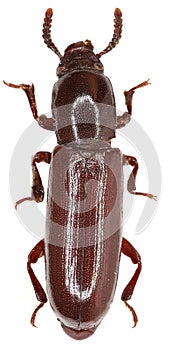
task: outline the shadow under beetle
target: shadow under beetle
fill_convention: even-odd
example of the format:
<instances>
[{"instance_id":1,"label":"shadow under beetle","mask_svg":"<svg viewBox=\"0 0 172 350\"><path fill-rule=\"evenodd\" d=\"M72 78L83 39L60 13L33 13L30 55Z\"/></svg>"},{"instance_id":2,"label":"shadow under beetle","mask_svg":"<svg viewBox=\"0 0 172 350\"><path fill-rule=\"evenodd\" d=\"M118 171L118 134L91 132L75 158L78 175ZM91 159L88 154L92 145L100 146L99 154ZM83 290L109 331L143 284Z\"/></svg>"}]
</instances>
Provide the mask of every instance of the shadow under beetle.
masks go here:
<instances>
[{"instance_id":1,"label":"shadow under beetle","mask_svg":"<svg viewBox=\"0 0 172 350\"><path fill-rule=\"evenodd\" d=\"M93 334L107 312L113 299L117 281L121 252L129 257L133 263L137 265L135 273L123 291L121 298L132 313L135 327L138 321L136 313L133 308L128 302L132 295L142 267L140 256L133 246L122 236L123 169L123 165L130 165L133 169L128 180L128 191L134 195L142 195L150 198L157 199L153 195L136 191L135 181L138 169L138 164L135 157L123 155L119 149L111 147L110 140L115 137L116 129L124 127L130 120L132 111L132 98L135 90L149 84L148 80L124 92L127 111L121 116L116 116L115 98L110 80L104 74L100 57L114 48L121 38L122 28L122 12L117 8L114 13L114 31L112 39L104 50L97 54L93 53L93 46L90 40L81 41L68 46L62 56L52 41L51 36L52 8L46 11L43 27L43 36L45 44L59 56L60 63L57 69L58 82L54 84L52 95L52 118L48 118L44 115L38 116L34 91L34 85L4 83L10 87L23 89L27 96L33 116L41 127L55 131L58 145L52 152L37 152L32 160L33 185L31 197L23 198L16 203L16 207L26 200L33 200L37 202L42 202L44 198L44 189L36 164L42 162L50 164L50 169L47 199L46 230L45 239L41 240L32 250L28 257L27 269L33 285L37 299L40 303L31 317L31 324L35 327L35 318L38 311L47 301L47 296L31 267L40 257L45 256L45 268L48 299L64 331L74 339L84 339Z\"/></svg>"}]
</instances>

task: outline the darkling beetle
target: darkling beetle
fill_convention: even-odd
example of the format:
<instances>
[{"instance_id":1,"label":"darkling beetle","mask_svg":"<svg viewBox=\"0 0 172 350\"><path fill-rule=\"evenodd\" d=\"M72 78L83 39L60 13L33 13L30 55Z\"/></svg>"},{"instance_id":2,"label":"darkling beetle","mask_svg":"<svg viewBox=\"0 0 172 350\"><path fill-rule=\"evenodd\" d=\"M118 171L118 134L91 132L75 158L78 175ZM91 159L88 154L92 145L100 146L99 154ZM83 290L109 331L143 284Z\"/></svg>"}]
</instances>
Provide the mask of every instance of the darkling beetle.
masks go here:
<instances>
[{"instance_id":1,"label":"darkling beetle","mask_svg":"<svg viewBox=\"0 0 172 350\"><path fill-rule=\"evenodd\" d=\"M132 295L142 267L140 255L135 249L122 235L123 172L123 165L130 165L133 169L128 180L128 191L134 195L140 195L155 199L153 195L136 191L135 181L138 170L138 163L135 157L123 155L119 149L111 147L110 140L115 137L116 129L124 127L130 120L132 111L132 98L135 90L149 84L148 80L124 92L127 112L120 116L116 116L115 98L110 80L104 74L104 69L100 60L101 56L112 50L118 43L121 37L122 29L122 12L117 8L114 13L114 30L112 39L104 50L96 55L93 50L93 46L90 40L80 41L67 47L63 56L51 40L51 25L53 12L50 7L46 12L43 27L43 36L45 44L59 56L60 63L57 69L58 80L54 85L52 95L52 118L48 118L44 115L38 116L33 84L29 85L24 84L16 85L4 82L8 87L19 88L26 93L34 118L42 128L55 131L58 145L54 148L53 152L37 152L32 160L33 185L31 197L23 198L16 203L16 207L26 200L33 200L39 203L44 200L44 189L36 164L42 162L50 164L50 169L47 199L46 230L45 237L33 248L28 257L27 268L37 298L40 303L33 313L31 319L31 324L35 327L35 318L38 311L47 301L47 296L31 267L40 257L45 256L45 268L48 299L64 331L71 337L75 339L84 339L93 334L107 312L113 299L117 282L121 252L130 258L133 264L137 265L135 273L123 291L121 298L132 313L135 327L138 321L136 313L133 308L128 302Z\"/></svg>"}]
</instances>

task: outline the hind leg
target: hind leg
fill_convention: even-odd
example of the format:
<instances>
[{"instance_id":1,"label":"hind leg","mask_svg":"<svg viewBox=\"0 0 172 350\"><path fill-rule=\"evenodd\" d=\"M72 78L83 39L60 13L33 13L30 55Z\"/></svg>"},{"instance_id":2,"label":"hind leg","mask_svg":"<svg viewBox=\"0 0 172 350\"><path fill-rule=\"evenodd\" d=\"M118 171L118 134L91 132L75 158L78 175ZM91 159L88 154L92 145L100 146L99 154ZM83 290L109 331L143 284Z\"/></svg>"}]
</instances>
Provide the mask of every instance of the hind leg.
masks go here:
<instances>
[{"instance_id":1,"label":"hind leg","mask_svg":"<svg viewBox=\"0 0 172 350\"><path fill-rule=\"evenodd\" d=\"M134 323L133 327L135 327L138 321L137 315L133 307L128 304L128 300L130 300L132 296L134 289L140 274L142 267L141 258L139 254L135 248L131 245L131 243L124 238L123 237L122 244L122 250L121 248L122 253L130 258L133 264L137 264L138 265L136 270L133 276L125 288L122 294L121 298L122 300L132 313L133 317Z\"/></svg>"},{"instance_id":2,"label":"hind leg","mask_svg":"<svg viewBox=\"0 0 172 350\"><path fill-rule=\"evenodd\" d=\"M31 266L31 264L35 264L38 260L41 257L45 255L44 248L44 240L41 240L41 241L37 243L35 247L33 248L28 256L27 269L33 286L35 293L37 299L40 303L36 309L34 311L31 318L31 324L36 327L35 324L35 318L38 311L47 301L46 293L35 275Z\"/></svg>"}]
</instances>

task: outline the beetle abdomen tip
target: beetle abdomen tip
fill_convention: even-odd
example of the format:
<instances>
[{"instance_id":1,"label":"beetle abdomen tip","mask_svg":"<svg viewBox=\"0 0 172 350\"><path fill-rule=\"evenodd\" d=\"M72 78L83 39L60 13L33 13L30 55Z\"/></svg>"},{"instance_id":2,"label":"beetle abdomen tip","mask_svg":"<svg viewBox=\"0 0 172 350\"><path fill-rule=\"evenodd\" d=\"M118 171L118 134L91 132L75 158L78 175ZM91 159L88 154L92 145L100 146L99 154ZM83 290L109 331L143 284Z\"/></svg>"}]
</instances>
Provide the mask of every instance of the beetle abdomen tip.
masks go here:
<instances>
[{"instance_id":1,"label":"beetle abdomen tip","mask_svg":"<svg viewBox=\"0 0 172 350\"><path fill-rule=\"evenodd\" d=\"M82 340L87 338L91 336L95 331L97 327L94 327L89 329L85 329L77 330L66 326L62 324L63 325L61 325L66 334L72 338L76 340Z\"/></svg>"}]
</instances>

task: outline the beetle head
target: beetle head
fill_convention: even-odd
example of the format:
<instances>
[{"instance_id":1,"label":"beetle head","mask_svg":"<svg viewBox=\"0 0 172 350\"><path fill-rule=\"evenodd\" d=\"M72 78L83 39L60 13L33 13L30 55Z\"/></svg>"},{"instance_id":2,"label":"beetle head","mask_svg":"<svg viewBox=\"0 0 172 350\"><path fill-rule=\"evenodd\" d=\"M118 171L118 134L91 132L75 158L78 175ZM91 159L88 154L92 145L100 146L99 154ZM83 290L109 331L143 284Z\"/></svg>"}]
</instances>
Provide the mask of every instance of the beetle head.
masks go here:
<instances>
[{"instance_id":1,"label":"beetle head","mask_svg":"<svg viewBox=\"0 0 172 350\"><path fill-rule=\"evenodd\" d=\"M101 73L103 73L104 68L98 57L94 54L93 50L93 46L91 42L92 41L87 40L83 41L85 42L81 41L73 44L67 47L59 65L57 69L57 76L60 77L69 72L79 70L92 70L97 71Z\"/></svg>"},{"instance_id":2,"label":"beetle head","mask_svg":"<svg viewBox=\"0 0 172 350\"><path fill-rule=\"evenodd\" d=\"M51 24L52 20L53 12L51 8L46 10L43 28L43 35L44 41L49 48L57 54L60 59L60 63L57 69L57 75L60 77L67 73L71 71L78 70L92 70L100 72L98 73L103 73L103 66L100 61L100 57L105 54L112 50L118 43L121 37L122 29L122 15L121 10L117 8L114 13L114 31L113 36L107 47L104 50L97 54L93 53L93 46L90 40L80 41L71 45L67 47L63 56L59 51L52 41L51 36Z\"/></svg>"}]
</instances>

